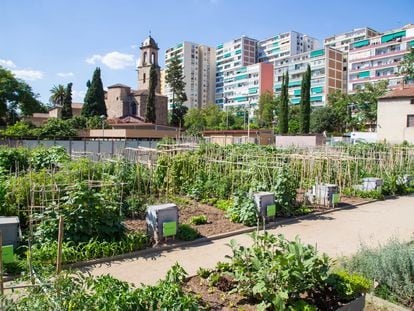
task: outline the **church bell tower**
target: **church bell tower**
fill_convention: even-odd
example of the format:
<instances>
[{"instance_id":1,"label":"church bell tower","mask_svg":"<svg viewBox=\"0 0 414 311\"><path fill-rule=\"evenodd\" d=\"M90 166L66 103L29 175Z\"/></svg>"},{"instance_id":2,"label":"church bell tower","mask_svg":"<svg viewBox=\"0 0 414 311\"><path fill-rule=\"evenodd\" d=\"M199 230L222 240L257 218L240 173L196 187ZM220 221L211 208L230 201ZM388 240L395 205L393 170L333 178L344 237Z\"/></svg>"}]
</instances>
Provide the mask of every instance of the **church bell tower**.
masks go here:
<instances>
[{"instance_id":1,"label":"church bell tower","mask_svg":"<svg viewBox=\"0 0 414 311\"><path fill-rule=\"evenodd\" d=\"M157 77L157 81L156 92L160 94L160 68L158 64L158 51L159 49L157 44L150 34L142 43L140 48L141 52L141 55L138 66L138 90L149 90L149 84L150 70L153 63L156 67Z\"/></svg>"}]
</instances>

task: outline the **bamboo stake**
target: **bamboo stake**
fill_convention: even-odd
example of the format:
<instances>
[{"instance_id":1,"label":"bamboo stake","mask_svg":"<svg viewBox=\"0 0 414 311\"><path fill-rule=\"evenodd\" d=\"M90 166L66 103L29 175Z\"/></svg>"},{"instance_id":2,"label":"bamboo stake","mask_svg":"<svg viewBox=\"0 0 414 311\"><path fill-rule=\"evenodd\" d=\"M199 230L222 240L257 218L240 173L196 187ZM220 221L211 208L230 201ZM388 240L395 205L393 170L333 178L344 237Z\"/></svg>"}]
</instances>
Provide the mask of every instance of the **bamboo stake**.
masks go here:
<instances>
[{"instance_id":1,"label":"bamboo stake","mask_svg":"<svg viewBox=\"0 0 414 311\"><path fill-rule=\"evenodd\" d=\"M56 268L57 274L60 274L62 267L62 247L64 232L63 233L64 227L63 216L60 216L59 219L59 223L58 240L58 244L57 259Z\"/></svg>"}]
</instances>

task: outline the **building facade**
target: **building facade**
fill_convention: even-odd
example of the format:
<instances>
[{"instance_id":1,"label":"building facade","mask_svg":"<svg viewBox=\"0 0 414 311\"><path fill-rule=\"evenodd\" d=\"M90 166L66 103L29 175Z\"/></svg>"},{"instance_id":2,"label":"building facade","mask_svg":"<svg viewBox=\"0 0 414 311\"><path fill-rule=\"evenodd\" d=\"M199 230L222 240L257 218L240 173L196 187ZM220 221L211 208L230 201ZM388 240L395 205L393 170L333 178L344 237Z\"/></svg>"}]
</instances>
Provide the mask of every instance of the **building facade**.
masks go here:
<instances>
[{"instance_id":1,"label":"building facade","mask_svg":"<svg viewBox=\"0 0 414 311\"><path fill-rule=\"evenodd\" d=\"M173 47L167 49L165 55L165 63L167 68L172 57L177 57L181 62L184 78L187 100L184 104L189 108L201 108L214 101L214 93L215 86L214 82L215 78L215 49L211 47L191 42L184 41ZM172 105L173 95L171 90L168 86L164 84L164 92L169 100L169 109L172 109Z\"/></svg>"},{"instance_id":2,"label":"building facade","mask_svg":"<svg viewBox=\"0 0 414 311\"><path fill-rule=\"evenodd\" d=\"M339 34L334 35L330 37L324 39L324 46L330 47L334 48L343 52L348 52L351 44L363 40L380 35L381 33L368 27L364 27L362 28L357 28L347 32Z\"/></svg>"},{"instance_id":3,"label":"building facade","mask_svg":"<svg viewBox=\"0 0 414 311\"><path fill-rule=\"evenodd\" d=\"M319 48L319 41L316 39L299 32L293 31L282 33L277 35L258 42L258 62L272 62L272 63L278 59L284 58L301 53Z\"/></svg>"},{"instance_id":4,"label":"building facade","mask_svg":"<svg viewBox=\"0 0 414 311\"><path fill-rule=\"evenodd\" d=\"M157 75L157 81L155 101L156 119L156 124L163 125L168 125L167 97L160 94L161 85L160 80L160 68L158 64L158 45L150 35L140 46L141 55L138 67L138 90L133 90L128 86L121 84L116 84L109 86L105 96L105 102L107 110L107 117L110 124L124 124L140 123L144 122L147 105L148 101L150 69L154 64Z\"/></svg>"},{"instance_id":5,"label":"building facade","mask_svg":"<svg viewBox=\"0 0 414 311\"><path fill-rule=\"evenodd\" d=\"M401 84L403 77L397 75L399 63L410 50L414 45L414 25L411 24L399 29L388 31L381 35L363 40L357 41L351 44L348 56L348 92L352 93L358 88L363 87L366 82L373 83L384 80L388 80L390 89L397 87Z\"/></svg>"},{"instance_id":6,"label":"building facade","mask_svg":"<svg viewBox=\"0 0 414 311\"><path fill-rule=\"evenodd\" d=\"M274 87L275 93L279 95L281 91L282 78L287 70L289 73L289 92L291 104L299 104L300 100L302 76L306 72L308 63L311 69L311 97L310 99L312 106L326 106L328 94L337 91L344 91L343 66L343 53L332 48L326 47L325 48L311 51L299 54L275 61L275 74Z\"/></svg>"},{"instance_id":7,"label":"building facade","mask_svg":"<svg viewBox=\"0 0 414 311\"><path fill-rule=\"evenodd\" d=\"M224 89L229 88L229 84L233 84L234 80L243 68L256 63L257 51L257 40L246 36L242 36L231 41L218 45L216 51L216 68L215 99L215 103L224 108L226 95Z\"/></svg>"},{"instance_id":8,"label":"building facade","mask_svg":"<svg viewBox=\"0 0 414 311\"><path fill-rule=\"evenodd\" d=\"M381 97L378 99L377 120L377 126L378 140L394 144L400 144L406 141L412 144L414 143L414 86L406 87L402 88L398 88Z\"/></svg>"},{"instance_id":9,"label":"building facade","mask_svg":"<svg viewBox=\"0 0 414 311\"><path fill-rule=\"evenodd\" d=\"M230 107L241 107L245 108L248 107L252 110L257 107L260 95L266 92L273 94L273 76L274 72L273 68L273 64L267 63L259 63L241 67L238 69L224 80L223 95L224 97L223 108L227 109Z\"/></svg>"}]
</instances>

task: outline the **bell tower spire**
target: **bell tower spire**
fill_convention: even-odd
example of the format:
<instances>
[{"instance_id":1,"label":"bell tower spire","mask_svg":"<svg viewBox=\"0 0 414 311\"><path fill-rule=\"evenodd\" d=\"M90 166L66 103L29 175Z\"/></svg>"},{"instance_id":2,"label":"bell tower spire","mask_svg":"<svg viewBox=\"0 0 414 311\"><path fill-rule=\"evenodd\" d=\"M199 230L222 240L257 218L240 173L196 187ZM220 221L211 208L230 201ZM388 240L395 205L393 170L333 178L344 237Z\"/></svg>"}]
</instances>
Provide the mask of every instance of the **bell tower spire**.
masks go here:
<instances>
[{"instance_id":1,"label":"bell tower spire","mask_svg":"<svg viewBox=\"0 0 414 311\"><path fill-rule=\"evenodd\" d=\"M149 90L149 77L151 66L154 65L156 69L158 82L156 88L156 92L160 94L160 68L158 64L158 51L159 49L157 44L151 36L151 31L149 31L149 35L142 43L140 47L141 53L141 57L138 66L138 90Z\"/></svg>"}]
</instances>

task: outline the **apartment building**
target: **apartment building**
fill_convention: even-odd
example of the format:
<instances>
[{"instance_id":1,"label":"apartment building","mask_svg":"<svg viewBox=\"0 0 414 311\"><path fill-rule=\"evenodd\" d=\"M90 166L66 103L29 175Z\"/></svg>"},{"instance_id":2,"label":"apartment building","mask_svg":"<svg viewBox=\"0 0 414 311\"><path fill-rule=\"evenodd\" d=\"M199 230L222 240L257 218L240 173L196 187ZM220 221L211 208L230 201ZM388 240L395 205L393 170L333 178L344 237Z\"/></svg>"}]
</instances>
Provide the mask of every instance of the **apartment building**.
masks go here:
<instances>
[{"instance_id":1,"label":"apartment building","mask_svg":"<svg viewBox=\"0 0 414 311\"><path fill-rule=\"evenodd\" d=\"M246 36L242 36L231 41L218 45L216 51L216 86L215 103L223 107L225 106L225 89L230 87L233 83L238 75L240 74L240 70L246 70L242 68L256 63L257 45L257 40Z\"/></svg>"},{"instance_id":2,"label":"apartment building","mask_svg":"<svg viewBox=\"0 0 414 311\"><path fill-rule=\"evenodd\" d=\"M388 31L378 36L358 41L351 44L348 56L348 92L352 94L358 87L363 87L366 82L374 83L383 80L388 80L390 90L401 84L403 77L396 75L400 61L403 60L405 54L409 53L411 47L414 47L414 24L409 24L399 29Z\"/></svg>"},{"instance_id":3,"label":"apartment building","mask_svg":"<svg viewBox=\"0 0 414 311\"><path fill-rule=\"evenodd\" d=\"M301 86L302 77L307 69L308 63L311 68L311 97L310 99L312 106L322 106L326 105L329 93L344 90L343 67L343 52L337 50L326 46L325 48L306 52L275 61L275 74L274 87L275 93L280 95L281 89L282 77L287 70L289 73L289 85L290 104L300 104Z\"/></svg>"},{"instance_id":4,"label":"apartment building","mask_svg":"<svg viewBox=\"0 0 414 311\"><path fill-rule=\"evenodd\" d=\"M316 39L299 32L293 31L282 33L277 35L258 42L258 62L273 62L278 59L284 58L301 53L319 48L319 41Z\"/></svg>"},{"instance_id":5,"label":"apartment building","mask_svg":"<svg viewBox=\"0 0 414 311\"><path fill-rule=\"evenodd\" d=\"M273 64L267 63L259 63L241 67L235 71L232 75L226 77L224 80L223 94L224 98L223 108L226 109L229 107L248 107L253 110L257 107L260 95L266 92L269 92L273 94L273 83L274 69Z\"/></svg>"},{"instance_id":6,"label":"apartment building","mask_svg":"<svg viewBox=\"0 0 414 311\"><path fill-rule=\"evenodd\" d=\"M364 27L362 28L357 28L350 31L332 36L324 39L324 46L332 47L343 52L348 52L350 45L356 42L363 40L380 35L381 33L368 27Z\"/></svg>"},{"instance_id":7,"label":"apartment building","mask_svg":"<svg viewBox=\"0 0 414 311\"><path fill-rule=\"evenodd\" d=\"M161 69L160 72L160 94L165 95L165 69Z\"/></svg>"},{"instance_id":8,"label":"apartment building","mask_svg":"<svg viewBox=\"0 0 414 311\"><path fill-rule=\"evenodd\" d=\"M200 108L205 106L209 103L214 103L215 99L215 49L208 46L192 42L184 41L166 50L165 57L166 69L172 57L177 57L181 62L183 71L185 86L185 92L187 96L187 101L183 104L190 108ZM167 83L164 86L164 94L168 97L169 109L172 109L172 92Z\"/></svg>"}]
</instances>

